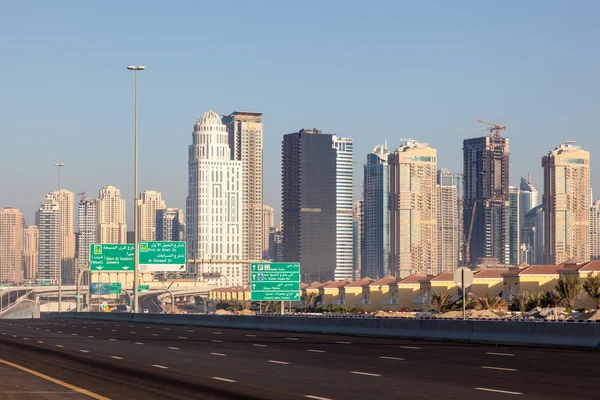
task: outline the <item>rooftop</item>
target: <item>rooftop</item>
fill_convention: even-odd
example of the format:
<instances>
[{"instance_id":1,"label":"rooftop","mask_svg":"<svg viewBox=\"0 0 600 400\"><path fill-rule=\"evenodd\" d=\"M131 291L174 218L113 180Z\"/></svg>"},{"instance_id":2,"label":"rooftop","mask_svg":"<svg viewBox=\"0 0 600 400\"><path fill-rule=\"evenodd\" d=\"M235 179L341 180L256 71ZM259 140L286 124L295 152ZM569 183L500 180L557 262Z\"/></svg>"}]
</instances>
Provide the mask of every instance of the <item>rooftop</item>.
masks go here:
<instances>
[{"instance_id":1,"label":"rooftop","mask_svg":"<svg viewBox=\"0 0 600 400\"><path fill-rule=\"evenodd\" d=\"M368 287L374 280L368 277L366 277L351 283L346 286L347 287Z\"/></svg>"}]
</instances>

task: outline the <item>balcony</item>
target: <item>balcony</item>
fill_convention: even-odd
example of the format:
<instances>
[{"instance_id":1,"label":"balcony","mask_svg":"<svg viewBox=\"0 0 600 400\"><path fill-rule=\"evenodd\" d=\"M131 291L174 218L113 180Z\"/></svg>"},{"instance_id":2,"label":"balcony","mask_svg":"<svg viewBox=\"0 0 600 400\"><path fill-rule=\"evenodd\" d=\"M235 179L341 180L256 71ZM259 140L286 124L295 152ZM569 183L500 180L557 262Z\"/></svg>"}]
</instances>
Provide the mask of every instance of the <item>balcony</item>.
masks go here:
<instances>
[{"instance_id":1,"label":"balcony","mask_svg":"<svg viewBox=\"0 0 600 400\"><path fill-rule=\"evenodd\" d=\"M345 305L345 300L333 300L332 303L332 305Z\"/></svg>"},{"instance_id":2,"label":"balcony","mask_svg":"<svg viewBox=\"0 0 600 400\"><path fill-rule=\"evenodd\" d=\"M432 299L431 297L419 296L415 297L412 297L412 303L417 304L427 304L431 303Z\"/></svg>"},{"instance_id":3,"label":"balcony","mask_svg":"<svg viewBox=\"0 0 600 400\"><path fill-rule=\"evenodd\" d=\"M382 305L397 305L398 303L398 299L392 298L390 299L383 299L381 302Z\"/></svg>"},{"instance_id":4,"label":"balcony","mask_svg":"<svg viewBox=\"0 0 600 400\"><path fill-rule=\"evenodd\" d=\"M368 305L370 304L370 300L368 299L360 299L362 300L357 300L355 301L355 305Z\"/></svg>"}]
</instances>

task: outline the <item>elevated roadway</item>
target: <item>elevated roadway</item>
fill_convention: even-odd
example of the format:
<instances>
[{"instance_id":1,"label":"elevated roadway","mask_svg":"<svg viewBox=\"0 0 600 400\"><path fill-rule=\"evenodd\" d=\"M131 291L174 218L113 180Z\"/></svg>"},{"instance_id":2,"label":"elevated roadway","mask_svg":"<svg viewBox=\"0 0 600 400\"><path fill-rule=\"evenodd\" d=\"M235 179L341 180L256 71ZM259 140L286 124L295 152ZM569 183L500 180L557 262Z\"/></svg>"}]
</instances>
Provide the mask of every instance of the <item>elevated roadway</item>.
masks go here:
<instances>
[{"instance_id":1,"label":"elevated roadway","mask_svg":"<svg viewBox=\"0 0 600 400\"><path fill-rule=\"evenodd\" d=\"M304 334L136 323L61 319L52 318L28 321L0 321L0 359L29 368L109 399L358 399L507 399L515 397L522 399L598 399L600 384L597 378L600 362L599 351L504 346L311 334ZM45 398L33 395L27 399Z\"/></svg>"}]
</instances>

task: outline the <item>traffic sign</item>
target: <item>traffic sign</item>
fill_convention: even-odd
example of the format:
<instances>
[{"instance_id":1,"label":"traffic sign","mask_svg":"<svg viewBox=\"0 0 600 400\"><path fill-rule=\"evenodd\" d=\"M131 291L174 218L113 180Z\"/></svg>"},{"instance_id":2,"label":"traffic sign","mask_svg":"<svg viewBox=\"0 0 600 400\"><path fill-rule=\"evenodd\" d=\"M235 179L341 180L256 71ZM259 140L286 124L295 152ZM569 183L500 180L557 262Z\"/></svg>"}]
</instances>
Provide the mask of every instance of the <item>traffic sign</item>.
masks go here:
<instances>
[{"instance_id":1,"label":"traffic sign","mask_svg":"<svg viewBox=\"0 0 600 400\"><path fill-rule=\"evenodd\" d=\"M461 267L457 269L456 269L454 273L454 281L459 287L463 285L462 281L464 275L464 286L466 287L471 285L473 281L473 271L470 269L466 267Z\"/></svg>"},{"instance_id":2,"label":"traffic sign","mask_svg":"<svg viewBox=\"0 0 600 400\"><path fill-rule=\"evenodd\" d=\"M254 301L296 301L300 300L300 263L273 263L265 262L263 263L250 263L251 293L251 299Z\"/></svg>"},{"instance_id":3,"label":"traffic sign","mask_svg":"<svg viewBox=\"0 0 600 400\"><path fill-rule=\"evenodd\" d=\"M94 282L90 284L90 294L98 294L102 295L115 294L120 294L122 291L121 283L98 283Z\"/></svg>"},{"instance_id":4,"label":"traffic sign","mask_svg":"<svg viewBox=\"0 0 600 400\"><path fill-rule=\"evenodd\" d=\"M144 292L148 292L149 290L149 285L138 285L138 293Z\"/></svg>"},{"instance_id":5,"label":"traffic sign","mask_svg":"<svg viewBox=\"0 0 600 400\"><path fill-rule=\"evenodd\" d=\"M142 271L149 271L162 272L166 271L173 272L185 272L187 263L186 246L186 242L160 242L154 241L152 242L139 242L139 269Z\"/></svg>"},{"instance_id":6,"label":"traffic sign","mask_svg":"<svg viewBox=\"0 0 600 400\"><path fill-rule=\"evenodd\" d=\"M103 272L107 271L134 272L134 244L90 244L90 270Z\"/></svg>"}]
</instances>

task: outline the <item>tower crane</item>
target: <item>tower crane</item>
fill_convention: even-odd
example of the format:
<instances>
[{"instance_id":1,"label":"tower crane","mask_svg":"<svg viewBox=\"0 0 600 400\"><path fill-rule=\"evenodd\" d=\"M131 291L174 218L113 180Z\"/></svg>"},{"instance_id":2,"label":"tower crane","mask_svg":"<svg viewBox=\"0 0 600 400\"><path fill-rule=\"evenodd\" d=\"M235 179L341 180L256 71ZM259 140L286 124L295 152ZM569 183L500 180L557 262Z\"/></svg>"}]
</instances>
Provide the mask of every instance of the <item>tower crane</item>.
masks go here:
<instances>
[{"instance_id":1,"label":"tower crane","mask_svg":"<svg viewBox=\"0 0 600 400\"><path fill-rule=\"evenodd\" d=\"M499 119L497 124L475 118L474 119L474 120L480 123L486 124L492 126L489 128L485 128L490 131L490 136L494 131L496 132L496 136L500 136L500 131L508 129L506 128L508 127L501 125L499 125Z\"/></svg>"},{"instance_id":2,"label":"tower crane","mask_svg":"<svg viewBox=\"0 0 600 400\"><path fill-rule=\"evenodd\" d=\"M76 194L79 196L81 196L81 200L86 200L86 192L84 191L81 192Z\"/></svg>"},{"instance_id":3,"label":"tower crane","mask_svg":"<svg viewBox=\"0 0 600 400\"><path fill-rule=\"evenodd\" d=\"M471 262L470 255L470 243L472 236L472 231L474 223L474 219L476 210L477 202L474 202L473 205L473 210L472 208L470 223L468 235L466 238L463 231L463 241L465 245L465 265L469 266Z\"/></svg>"}]
</instances>

